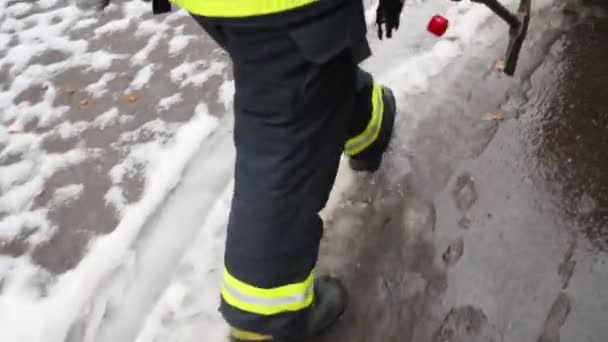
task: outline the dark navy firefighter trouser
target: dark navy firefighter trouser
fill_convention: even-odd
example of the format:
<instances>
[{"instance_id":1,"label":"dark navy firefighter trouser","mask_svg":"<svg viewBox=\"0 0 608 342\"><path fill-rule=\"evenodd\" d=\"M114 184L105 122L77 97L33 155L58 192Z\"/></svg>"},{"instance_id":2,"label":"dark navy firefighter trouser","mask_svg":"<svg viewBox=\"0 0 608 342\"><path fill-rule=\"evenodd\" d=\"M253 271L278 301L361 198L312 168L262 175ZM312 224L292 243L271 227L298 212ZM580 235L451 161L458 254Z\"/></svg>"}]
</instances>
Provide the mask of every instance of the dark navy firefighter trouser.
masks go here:
<instances>
[{"instance_id":1,"label":"dark navy firefighter trouser","mask_svg":"<svg viewBox=\"0 0 608 342\"><path fill-rule=\"evenodd\" d=\"M234 139L236 149L235 184L226 242L224 280L220 310L227 322L236 329L276 336L297 334L301 330L306 313L314 299L313 282L323 224L318 214L325 206L336 176L341 153L355 154L367 144L362 140L381 99L379 87L373 83L372 77L357 65L370 54L365 35L366 30L362 6L353 2L308 23L283 27L258 27L253 29L236 25L222 25L204 18L194 17L231 57L235 82L235 116Z\"/></svg>"}]
</instances>

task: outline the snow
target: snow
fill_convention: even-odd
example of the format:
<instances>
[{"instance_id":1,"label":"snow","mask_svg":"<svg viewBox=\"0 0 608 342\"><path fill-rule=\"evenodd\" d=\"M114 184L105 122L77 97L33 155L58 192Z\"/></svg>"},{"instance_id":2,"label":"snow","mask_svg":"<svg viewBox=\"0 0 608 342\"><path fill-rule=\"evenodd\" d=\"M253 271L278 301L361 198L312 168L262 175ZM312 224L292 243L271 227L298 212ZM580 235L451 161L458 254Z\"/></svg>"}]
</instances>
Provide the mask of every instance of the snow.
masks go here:
<instances>
[{"instance_id":1,"label":"snow","mask_svg":"<svg viewBox=\"0 0 608 342\"><path fill-rule=\"evenodd\" d=\"M108 69L116 59L121 59L126 57L121 55L111 53L104 51L95 51L87 56L89 60L89 68L94 71L103 71Z\"/></svg>"},{"instance_id":2,"label":"snow","mask_svg":"<svg viewBox=\"0 0 608 342\"><path fill-rule=\"evenodd\" d=\"M24 153L33 148L39 141L39 137L33 134L17 134L12 136L5 147L0 154L0 156L4 156L8 155Z\"/></svg>"},{"instance_id":3,"label":"snow","mask_svg":"<svg viewBox=\"0 0 608 342\"><path fill-rule=\"evenodd\" d=\"M73 27L74 30L85 29L90 27L91 26L95 25L98 21L98 19L96 18L89 18L87 19L79 20Z\"/></svg>"},{"instance_id":4,"label":"snow","mask_svg":"<svg viewBox=\"0 0 608 342\"><path fill-rule=\"evenodd\" d=\"M19 236L26 228L37 228L38 232L37 233L45 236L49 227L46 217L46 210L37 210L35 211L30 211L22 212L16 215L12 215L0 220L0 239L9 240ZM30 238L34 237L34 233Z\"/></svg>"},{"instance_id":5,"label":"snow","mask_svg":"<svg viewBox=\"0 0 608 342\"><path fill-rule=\"evenodd\" d=\"M428 87L428 81L442 70L453 60L462 54L464 48L473 38L479 27L491 16L491 12L482 6L475 5L469 2L462 2L455 6L450 7L446 15L450 20L450 27L443 39L439 39L429 50L405 59L398 64L390 68L384 68L378 77L390 84L407 93L416 94L424 92Z\"/></svg>"},{"instance_id":6,"label":"snow","mask_svg":"<svg viewBox=\"0 0 608 342\"><path fill-rule=\"evenodd\" d=\"M20 17L26 14L33 8L33 4L23 3L15 3L8 7L5 11L6 11L6 15L14 17Z\"/></svg>"},{"instance_id":7,"label":"snow","mask_svg":"<svg viewBox=\"0 0 608 342\"><path fill-rule=\"evenodd\" d=\"M192 341L196 340L213 341L220 341L227 335L228 327L217 314L218 294L220 290L222 270L221 266L224 248L225 230L234 185L232 181L219 196L207 219L200 229L200 233L186 252L177 271L181 276L170 284L163 295L145 321L144 327L134 342L144 342L156 340L171 341ZM167 320L167 312L176 313Z\"/></svg>"},{"instance_id":8,"label":"snow","mask_svg":"<svg viewBox=\"0 0 608 342\"><path fill-rule=\"evenodd\" d=\"M34 105L23 105L11 108L8 112L6 116L7 119L15 119L14 126L22 127L35 118L39 120L37 126L40 128L46 128L55 123L64 115L68 108L64 106L60 106L56 107L51 104L55 101L57 95L57 91L53 85L49 84L45 84L40 88L44 89L44 96L42 101ZM19 76L21 80L29 80L34 78L28 78L29 73L25 72Z\"/></svg>"},{"instance_id":9,"label":"snow","mask_svg":"<svg viewBox=\"0 0 608 342\"><path fill-rule=\"evenodd\" d=\"M171 80L176 83L180 82L187 78L187 77L193 73L198 64L202 63L201 62L195 63L189 62L185 62L180 65L176 67L171 70Z\"/></svg>"},{"instance_id":10,"label":"snow","mask_svg":"<svg viewBox=\"0 0 608 342\"><path fill-rule=\"evenodd\" d=\"M136 270L129 274L128 286L121 292L113 294L112 299L101 295L95 305L106 306L112 315L106 319L96 335L98 342L109 342L117 340L134 341L138 333L138 328L154 307L158 294L163 292L168 281L175 272L183 274L188 267L177 266L184 253L200 233L202 227L209 227L205 224L211 216L212 208L218 204L218 194L227 192L232 175L231 165L234 158L234 150L229 130L230 122L227 117L220 125L217 132L212 135L190 161L191 165L183 176L181 185L175 189L172 195L163 206L163 210L146 229L146 235L138 244L134 252L138 261ZM211 265L218 265L217 260L223 255L214 251L199 251L204 258L199 262L211 262ZM200 319L202 328L210 323L206 320L215 317L215 305L211 305L208 312L212 315L199 315L194 319ZM216 229L208 230L206 234L212 234L221 240L223 225ZM124 283L126 274L114 276L112 283ZM200 337L208 336L214 329L210 332L201 332ZM125 301L129 301L129 306L120 305ZM201 275L210 273L202 270ZM210 298L217 295L209 293ZM204 110L203 105L198 110ZM198 301L197 297L191 300ZM162 253L157 252L162 249Z\"/></svg>"},{"instance_id":11,"label":"snow","mask_svg":"<svg viewBox=\"0 0 608 342\"><path fill-rule=\"evenodd\" d=\"M151 13L151 5L149 2L139 1L129 1L123 3L123 12L126 17L136 18L141 17L142 13Z\"/></svg>"},{"instance_id":12,"label":"snow","mask_svg":"<svg viewBox=\"0 0 608 342\"><path fill-rule=\"evenodd\" d=\"M107 191L104 197L106 201L106 203L111 205L118 211L121 216L123 215L127 206L126 200L122 193L122 189L119 185L114 185Z\"/></svg>"},{"instance_id":13,"label":"snow","mask_svg":"<svg viewBox=\"0 0 608 342\"><path fill-rule=\"evenodd\" d=\"M80 196L84 190L84 184L71 184L69 185L58 188L55 192L51 203L55 206L62 205L66 204L74 200Z\"/></svg>"},{"instance_id":14,"label":"snow","mask_svg":"<svg viewBox=\"0 0 608 342\"><path fill-rule=\"evenodd\" d=\"M129 88L132 89L140 89L142 88L149 83L152 76L154 70L154 66L151 64L149 64L139 70L137 74L131 84Z\"/></svg>"},{"instance_id":15,"label":"snow","mask_svg":"<svg viewBox=\"0 0 608 342\"><path fill-rule=\"evenodd\" d=\"M83 121L73 122L63 122L56 127L55 130L59 135L61 137L65 139L73 138L78 136L92 125L88 122Z\"/></svg>"},{"instance_id":16,"label":"snow","mask_svg":"<svg viewBox=\"0 0 608 342\"><path fill-rule=\"evenodd\" d=\"M6 1L0 2L0 71L8 71L9 82L0 87L0 230L0 248L16 239L26 241L31 249L53 237L57 228L49 219L49 211L69 206L88 190L85 185L73 183L61 186L51 193L49 201L42 208L36 202L38 196L47 190L48 180L62 170L78 172L83 162L109 152L98 148L87 148L80 143L74 148L65 152L50 154L44 150L43 143L47 136L79 139L84 131L92 129L102 130L115 124L132 122L134 115L120 115L118 108L105 108L92 120L70 121L66 116L72 108L62 104L63 85L48 81L66 71L80 68L100 72L110 70L82 89L99 98L107 93L109 83L120 75L113 70L118 61L131 57L104 50L90 50L89 42L96 39L94 35L107 37L128 29L130 23L140 19L142 7L149 11L149 4L134 1L123 4L130 15L97 28L99 20L95 14L80 12L73 6L64 4L56 9L57 1L41 0L33 3L21 2L8 6ZM202 104L193 119L179 127L154 120L144 128L157 132L164 129L171 134L135 147L123 146L125 160L136 159L149 167L143 171L147 186L139 202L127 204L122 197L122 186L112 186L106 194L106 200L120 208L121 221L112 234L94 241L80 266L55 278L36 265L29 254L16 258L0 255L0 341L63 342L70 327L92 296L99 283L123 259L146 219L159 205L179 180L181 172L190 156L217 125L217 120L206 112ZM150 80L155 69L151 66L143 66L132 82L132 88L144 87ZM149 40L159 42L158 20L148 20L140 31L153 36ZM41 98L28 102L15 103L16 97L29 90L41 93ZM46 65L43 56L50 50L59 51L60 60ZM154 46L150 45L139 56L145 61ZM15 18L34 10L45 9L22 19ZM76 30L86 32L75 39L70 33ZM169 25L160 24L167 30Z\"/></svg>"},{"instance_id":17,"label":"snow","mask_svg":"<svg viewBox=\"0 0 608 342\"><path fill-rule=\"evenodd\" d=\"M125 213L115 231L105 236L99 238L93 243L89 252L77 268L63 275L57 282L52 291L52 295L45 308L47 312L52 311L55 306L66 301L68 295L73 306L64 308L62 316L57 316L44 327L45 335L48 341L63 341L72 322L76 320L80 312L80 308L85 307L96 289L96 285L120 265L127 255L140 230L148 217L159 207L166 196L178 183L186 163L194 153L202 141L217 128L217 120L204 111L205 106L201 104L197 108L197 112L195 116L190 122L179 129L172 144L154 151L154 158L150 162L146 181L148 185L141 200L125 209ZM82 284L81 279L87 279L87 284Z\"/></svg>"},{"instance_id":18,"label":"snow","mask_svg":"<svg viewBox=\"0 0 608 342\"><path fill-rule=\"evenodd\" d=\"M148 42L146 46L132 57L131 58L131 62L134 66L143 64L148 60L151 53L158 45L161 39L160 35L154 35Z\"/></svg>"},{"instance_id":19,"label":"snow","mask_svg":"<svg viewBox=\"0 0 608 342\"><path fill-rule=\"evenodd\" d=\"M145 151L150 147L162 142L163 138L170 132L171 128L164 120L156 119L147 122L138 128L134 130L123 133L118 140L117 145L136 143L143 140L149 140L151 137L156 139L151 142L142 144L136 144L132 146L132 151L131 153L134 158L144 160L149 158L145 157ZM137 158L137 156L144 156L144 158ZM129 161L128 159L123 162Z\"/></svg>"},{"instance_id":20,"label":"snow","mask_svg":"<svg viewBox=\"0 0 608 342\"><path fill-rule=\"evenodd\" d=\"M192 85L201 85L211 77L215 75L220 75L227 66L226 62L214 61L208 65L204 62L200 61L198 62L185 62L171 70L171 77L172 81L180 84L180 88ZM204 70L199 71L200 67Z\"/></svg>"},{"instance_id":21,"label":"snow","mask_svg":"<svg viewBox=\"0 0 608 342\"><path fill-rule=\"evenodd\" d=\"M180 93L176 93L172 95L161 99L158 106L160 110L165 111L172 107L173 106L183 101L183 97Z\"/></svg>"},{"instance_id":22,"label":"snow","mask_svg":"<svg viewBox=\"0 0 608 342\"><path fill-rule=\"evenodd\" d=\"M35 178L25 183L14 187L5 193L0 198L0 213L16 213L24 211L31 207L32 207L34 198L38 196L43 190L43 180L39 178Z\"/></svg>"},{"instance_id":23,"label":"snow","mask_svg":"<svg viewBox=\"0 0 608 342\"><path fill-rule=\"evenodd\" d=\"M56 5L58 1L59 0L38 0L38 3L41 8L45 9L50 8Z\"/></svg>"},{"instance_id":24,"label":"snow","mask_svg":"<svg viewBox=\"0 0 608 342\"><path fill-rule=\"evenodd\" d=\"M0 51L1 51L5 50L12 39L11 35L7 34L0 34Z\"/></svg>"},{"instance_id":25,"label":"snow","mask_svg":"<svg viewBox=\"0 0 608 342\"><path fill-rule=\"evenodd\" d=\"M107 91L107 85L109 81L111 81L117 77L117 73L108 72L110 73L104 73L98 81L87 86L86 89L92 96L96 97L100 97L104 95Z\"/></svg>"},{"instance_id":26,"label":"snow","mask_svg":"<svg viewBox=\"0 0 608 342\"><path fill-rule=\"evenodd\" d=\"M24 24L23 20L18 21L13 18L5 19L1 31L16 31L21 44L14 47L9 50L7 55L0 62L0 66L7 64L13 65L10 71L12 75L22 71L24 67L28 65L31 59L39 55L44 51L51 48L60 48L69 38L63 36L64 31L70 27L78 18L78 12L75 8L69 7L31 15L27 20L34 22L34 26L26 30L23 29ZM51 18L60 18L59 22L55 24L51 24Z\"/></svg>"},{"instance_id":27,"label":"snow","mask_svg":"<svg viewBox=\"0 0 608 342\"><path fill-rule=\"evenodd\" d=\"M120 264L128 252L148 216L160 205L168 193L178 183L184 167L201 142L217 128L217 119L209 115L203 103L196 107L196 114L192 120L178 129L172 142L165 145L149 144L133 153L140 159L145 159L149 166L146 179L147 187L140 201L136 203L124 206L122 220L114 232L95 241L86 257L82 261L79 267L63 275L56 281L47 298L36 303L27 298L15 298L12 294L6 306L0 305L0 321L6 322L14 318L16 311L24 314L30 309L35 312L30 317L31 321L27 324L17 324L9 331L2 330L2 341L63 341L71 325L94 292L98 283ZM1 221L12 229L1 229L15 236L36 217L38 221L44 221L44 216L35 216L34 212L10 217L10 221ZM52 155L42 168L43 174L51 174L53 169L63 166L62 162L76 160L77 155L71 153L63 159ZM59 189L55 196L57 203L77 197L82 190L80 185L71 185L66 188ZM42 188L41 178L37 178L23 191L24 197L29 198ZM114 186L106 198L115 202L118 189ZM13 274L24 277L25 266L21 266L20 271ZM61 316L56 314L57 307L63 308ZM0 200L0 203L13 205L13 199L9 202ZM31 329L30 324L34 324L40 329ZM81 279L87 279L86 285L82 283ZM0 266L6 267L5 262L0 262ZM71 303L67 308L64 303ZM11 293L5 290L3 294Z\"/></svg>"},{"instance_id":28,"label":"snow","mask_svg":"<svg viewBox=\"0 0 608 342\"><path fill-rule=\"evenodd\" d=\"M44 341L43 332L39 331L35 328L43 325L45 317L41 316L38 308L40 295L34 291L34 287L29 280L44 274L40 269L32 264L29 259L24 257L13 259L0 255L0 271L4 268L4 273L12 269L17 269L21 272L14 272L12 277L5 279L3 290L3 294L0 298L0 316L2 319L3 329L0 329L0 339L3 341Z\"/></svg>"},{"instance_id":29,"label":"snow","mask_svg":"<svg viewBox=\"0 0 608 342\"><path fill-rule=\"evenodd\" d=\"M180 35L175 35L169 42L169 53L170 55L174 55L179 53L185 49L188 46L189 42L195 38L194 36Z\"/></svg>"},{"instance_id":30,"label":"snow","mask_svg":"<svg viewBox=\"0 0 608 342\"><path fill-rule=\"evenodd\" d=\"M7 32L18 31L22 30L24 26L24 22L18 20L14 18L6 18L2 23L0 26L0 30L3 31Z\"/></svg>"},{"instance_id":31,"label":"snow","mask_svg":"<svg viewBox=\"0 0 608 342\"><path fill-rule=\"evenodd\" d=\"M22 183L29 178L34 171L34 162L29 160L24 160L17 163L12 164L4 167L0 167L0 191L4 192L5 191L14 184Z\"/></svg>"},{"instance_id":32,"label":"snow","mask_svg":"<svg viewBox=\"0 0 608 342\"><path fill-rule=\"evenodd\" d=\"M224 81L220 87L220 92L219 97L222 103L223 103L226 110L230 110L235 91L234 85L234 81L230 81Z\"/></svg>"},{"instance_id":33,"label":"snow","mask_svg":"<svg viewBox=\"0 0 608 342\"><path fill-rule=\"evenodd\" d=\"M9 216L2 220L0 220L0 238L6 241L9 241L16 238L21 238L25 237L25 241L26 241L33 245L46 241L51 237L54 232L53 228L49 223L47 219L47 209L37 209L32 211L26 211L13 215Z\"/></svg>"},{"instance_id":34,"label":"snow","mask_svg":"<svg viewBox=\"0 0 608 342\"><path fill-rule=\"evenodd\" d=\"M138 37L153 35L157 32L163 32L169 29L168 25L159 24L156 20L149 19L139 23L138 27L135 33L135 36Z\"/></svg>"},{"instance_id":35,"label":"snow","mask_svg":"<svg viewBox=\"0 0 608 342\"><path fill-rule=\"evenodd\" d=\"M94 122L94 125L100 128L100 129L104 129L111 124L119 120L119 112L117 108L112 108L97 117Z\"/></svg>"},{"instance_id":36,"label":"snow","mask_svg":"<svg viewBox=\"0 0 608 342\"><path fill-rule=\"evenodd\" d=\"M95 29L94 33L99 36L105 35L107 34L126 30L129 26L131 19L130 17L126 17L121 19L108 22L108 23Z\"/></svg>"},{"instance_id":37,"label":"snow","mask_svg":"<svg viewBox=\"0 0 608 342\"><path fill-rule=\"evenodd\" d=\"M8 190L3 192L0 198L0 213L16 213L31 210L34 200L43 190L45 180L57 171L79 163L85 158L84 152L80 150L72 150L62 154L55 154L41 155L34 159L36 162L34 175L30 175L29 180L24 183L15 185L14 183L5 183L3 188ZM16 166L0 166L0 170ZM19 150L19 147L13 147L13 151Z\"/></svg>"},{"instance_id":38,"label":"snow","mask_svg":"<svg viewBox=\"0 0 608 342\"><path fill-rule=\"evenodd\" d=\"M226 62L213 61L210 66L206 69L189 77L184 79L180 86L183 87L190 85L200 86L204 83L210 78L215 75L221 75L224 70L227 66Z\"/></svg>"}]
</instances>

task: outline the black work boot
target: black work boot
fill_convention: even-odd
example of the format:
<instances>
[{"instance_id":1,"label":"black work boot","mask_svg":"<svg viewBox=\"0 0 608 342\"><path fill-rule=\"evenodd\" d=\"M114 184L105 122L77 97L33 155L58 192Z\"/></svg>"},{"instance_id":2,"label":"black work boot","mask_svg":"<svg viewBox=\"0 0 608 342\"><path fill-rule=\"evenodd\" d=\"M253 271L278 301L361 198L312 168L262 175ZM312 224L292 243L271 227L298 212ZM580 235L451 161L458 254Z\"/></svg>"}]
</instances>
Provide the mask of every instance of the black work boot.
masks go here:
<instances>
[{"instance_id":1,"label":"black work boot","mask_svg":"<svg viewBox=\"0 0 608 342\"><path fill-rule=\"evenodd\" d=\"M275 338L254 333L234 334L230 337L232 342L262 341L285 342L301 342L306 341L310 338L319 336L336 323L345 311L348 299L347 292L340 280L336 278L326 276L315 279L315 298L309 313L305 327L305 331L299 336ZM235 335L241 335L237 338Z\"/></svg>"},{"instance_id":2,"label":"black work boot","mask_svg":"<svg viewBox=\"0 0 608 342\"><path fill-rule=\"evenodd\" d=\"M377 171L381 164L383 155L387 148L391 139L396 115L396 101L393 93L388 87L382 86L382 95L384 108L383 113L383 119L381 125L381 129L377 140L368 148L360 153L350 157L349 163L352 170L356 171L373 172Z\"/></svg>"}]
</instances>

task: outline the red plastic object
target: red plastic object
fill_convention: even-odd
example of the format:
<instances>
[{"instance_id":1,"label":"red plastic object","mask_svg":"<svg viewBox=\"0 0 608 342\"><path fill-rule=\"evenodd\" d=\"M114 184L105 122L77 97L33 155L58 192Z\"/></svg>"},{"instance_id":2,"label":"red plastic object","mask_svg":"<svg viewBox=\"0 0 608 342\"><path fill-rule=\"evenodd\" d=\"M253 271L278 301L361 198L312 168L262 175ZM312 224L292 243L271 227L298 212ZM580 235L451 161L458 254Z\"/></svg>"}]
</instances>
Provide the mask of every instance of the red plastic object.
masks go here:
<instances>
[{"instance_id":1,"label":"red plastic object","mask_svg":"<svg viewBox=\"0 0 608 342\"><path fill-rule=\"evenodd\" d=\"M427 30L433 34L440 37L446 32L449 25L449 23L448 19L440 15L436 15L431 18L431 19L428 25L428 26Z\"/></svg>"}]
</instances>

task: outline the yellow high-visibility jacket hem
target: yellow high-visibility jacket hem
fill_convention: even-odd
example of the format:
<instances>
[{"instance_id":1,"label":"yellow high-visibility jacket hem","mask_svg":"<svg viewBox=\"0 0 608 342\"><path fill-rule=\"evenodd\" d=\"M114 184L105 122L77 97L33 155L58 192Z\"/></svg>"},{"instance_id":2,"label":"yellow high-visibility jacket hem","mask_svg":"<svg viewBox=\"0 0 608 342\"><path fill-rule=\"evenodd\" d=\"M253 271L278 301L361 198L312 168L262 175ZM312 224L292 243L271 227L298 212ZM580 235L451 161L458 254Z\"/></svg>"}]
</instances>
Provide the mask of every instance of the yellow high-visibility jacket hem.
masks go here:
<instances>
[{"instance_id":1,"label":"yellow high-visibility jacket hem","mask_svg":"<svg viewBox=\"0 0 608 342\"><path fill-rule=\"evenodd\" d=\"M292 10L318 2L320 0L171 0L172 3L184 9L192 14L209 17L232 18L240 18L281 13L287 11Z\"/></svg>"}]
</instances>

